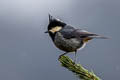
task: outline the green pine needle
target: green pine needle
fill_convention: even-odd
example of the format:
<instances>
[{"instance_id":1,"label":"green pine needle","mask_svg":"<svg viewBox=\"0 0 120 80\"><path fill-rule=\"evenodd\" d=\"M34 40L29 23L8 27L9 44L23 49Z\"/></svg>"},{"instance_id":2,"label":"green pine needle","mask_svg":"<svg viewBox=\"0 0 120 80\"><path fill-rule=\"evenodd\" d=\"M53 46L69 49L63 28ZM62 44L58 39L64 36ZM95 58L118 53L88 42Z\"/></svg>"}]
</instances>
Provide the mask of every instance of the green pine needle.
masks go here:
<instances>
[{"instance_id":1,"label":"green pine needle","mask_svg":"<svg viewBox=\"0 0 120 80\"><path fill-rule=\"evenodd\" d=\"M100 78L95 75L93 71L91 72L90 72L86 69L84 67L83 68L81 64L76 64L71 60L73 59L71 59L67 56L62 56L59 58L59 62L60 61L62 66L66 68L76 74L76 76L79 76L77 77L83 80L102 80Z\"/></svg>"}]
</instances>

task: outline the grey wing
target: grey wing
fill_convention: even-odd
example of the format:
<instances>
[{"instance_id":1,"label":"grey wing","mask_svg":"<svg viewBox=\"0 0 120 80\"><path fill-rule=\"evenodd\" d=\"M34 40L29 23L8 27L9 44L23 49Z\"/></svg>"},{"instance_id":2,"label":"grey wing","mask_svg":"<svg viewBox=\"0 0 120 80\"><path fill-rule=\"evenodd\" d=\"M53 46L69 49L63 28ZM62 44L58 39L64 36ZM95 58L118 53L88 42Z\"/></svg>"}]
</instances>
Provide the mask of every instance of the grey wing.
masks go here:
<instances>
[{"instance_id":1,"label":"grey wing","mask_svg":"<svg viewBox=\"0 0 120 80\"><path fill-rule=\"evenodd\" d=\"M97 34L89 32L85 30L81 29L76 29L73 33L76 37L83 38L94 36L99 36Z\"/></svg>"},{"instance_id":2,"label":"grey wing","mask_svg":"<svg viewBox=\"0 0 120 80\"><path fill-rule=\"evenodd\" d=\"M74 35L75 28L69 25L66 25L60 32L63 36L63 37L67 39L74 38L75 38L75 33Z\"/></svg>"},{"instance_id":3,"label":"grey wing","mask_svg":"<svg viewBox=\"0 0 120 80\"><path fill-rule=\"evenodd\" d=\"M97 36L97 34L91 33L87 31L80 29L76 29L71 26L67 25L69 26L67 26L62 30L61 31L62 34L64 38L68 39L75 38L85 38L89 36Z\"/></svg>"},{"instance_id":4,"label":"grey wing","mask_svg":"<svg viewBox=\"0 0 120 80\"><path fill-rule=\"evenodd\" d=\"M80 29L76 29L73 33L77 38L85 38L94 39L92 38L101 39L109 39L107 37L101 36L97 34L89 32L85 30Z\"/></svg>"}]
</instances>

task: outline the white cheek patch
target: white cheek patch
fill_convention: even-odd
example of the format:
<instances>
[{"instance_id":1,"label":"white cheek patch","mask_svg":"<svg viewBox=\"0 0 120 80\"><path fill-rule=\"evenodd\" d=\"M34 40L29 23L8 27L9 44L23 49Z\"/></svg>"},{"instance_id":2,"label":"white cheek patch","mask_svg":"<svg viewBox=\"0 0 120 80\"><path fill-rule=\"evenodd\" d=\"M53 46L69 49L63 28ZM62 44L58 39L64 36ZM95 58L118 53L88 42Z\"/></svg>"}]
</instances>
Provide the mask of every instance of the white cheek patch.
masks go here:
<instances>
[{"instance_id":1,"label":"white cheek patch","mask_svg":"<svg viewBox=\"0 0 120 80\"><path fill-rule=\"evenodd\" d=\"M49 31L53 33L54 33L61 30L63 28L61 26L57 26L55 27L50 30Z\"/></svg>"}]
</instances>

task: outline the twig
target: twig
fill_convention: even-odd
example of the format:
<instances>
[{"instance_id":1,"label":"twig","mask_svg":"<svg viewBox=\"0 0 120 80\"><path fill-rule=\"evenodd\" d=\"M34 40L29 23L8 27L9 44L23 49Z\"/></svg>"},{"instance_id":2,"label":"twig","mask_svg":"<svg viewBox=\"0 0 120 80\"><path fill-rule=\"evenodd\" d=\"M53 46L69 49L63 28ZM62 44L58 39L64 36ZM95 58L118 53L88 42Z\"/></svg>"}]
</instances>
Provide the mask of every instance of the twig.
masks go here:
<instances>
[{"instance_id":1,"label":"twig","mask_svg":"<svg viewBox=\"0 0 120 80\"><path fill-rule=\"evenodd\" d=\"M81 64L76 64L71 60L73 59L71 59L67 56L62 56L59 58L59 62L60 61L62 66L66 68L76 74L76 77L77 75L79 79L86 80L102 80L93 73L93 72L94 71L90 72L86 69L84 67L83 68Z\"/></svg>"}]
</instances>

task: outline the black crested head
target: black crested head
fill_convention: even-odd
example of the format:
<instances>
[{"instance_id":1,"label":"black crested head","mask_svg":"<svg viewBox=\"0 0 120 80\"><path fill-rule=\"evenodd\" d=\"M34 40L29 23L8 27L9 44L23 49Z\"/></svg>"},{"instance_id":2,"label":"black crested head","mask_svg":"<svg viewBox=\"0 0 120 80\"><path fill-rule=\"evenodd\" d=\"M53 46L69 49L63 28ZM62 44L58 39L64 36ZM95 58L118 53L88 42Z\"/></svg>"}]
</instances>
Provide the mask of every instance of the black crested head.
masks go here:
<instances>
[{"instance_id":1,"label":"black crested head","mask_svg":"<svg viewBox=\"0 0 120 80\"><path fill-rule=\"evenodd\" d=\"M49 14L49 20L48 31L53 28L57 26L59 26L63 27L67 24L62 21L56 18L55 18Z\"/></svg>"},{"instance_id":2,"label":"black crested head","mask_svg":"<svg viewBox=\"0 0 120 80\"><path fill-rule=\"evenodd\" d=\"M67 24L62 21L56 18L55 18L49 14L49 21L48 28L48 32L53 41L54 41L55 36L56 32L62 29L62 28ZM53 29L53 33L52 31Z\"/></svg>"}]
</instances>

